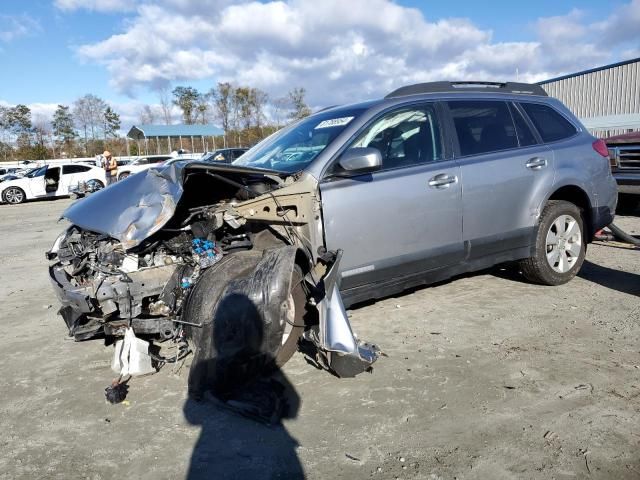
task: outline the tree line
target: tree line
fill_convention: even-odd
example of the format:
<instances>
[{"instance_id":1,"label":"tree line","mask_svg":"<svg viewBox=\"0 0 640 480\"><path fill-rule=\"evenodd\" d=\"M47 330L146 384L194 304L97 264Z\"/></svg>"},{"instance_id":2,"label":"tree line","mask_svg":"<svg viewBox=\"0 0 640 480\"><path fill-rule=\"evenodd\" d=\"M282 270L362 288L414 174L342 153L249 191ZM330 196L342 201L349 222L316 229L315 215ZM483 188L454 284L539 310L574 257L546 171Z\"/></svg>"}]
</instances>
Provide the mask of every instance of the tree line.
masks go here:
<instances>
[{"instance_id":1,"label":"tree line","mask_svg":"<svg viewBox=\"0 0 640 480\"><path fill-rule=\"evenodd\" d=\"M222 128L226 135L216 140L217 146L251 146L288 123L309 115L311 111L305 101L305 88L294 88L282 97L271 99L268 94L260 89L248 86L237 86L227 82L222 82L210 90L201 92L190 86L177 86L170 91L166 88L158 91L158 105L143 105L139 114L140 124L174 123L174 105L180 113L180 122L186 124L205 124L214 123ZM34 117L28 106L21 104L10 107L0 106L0 160L35 160L59 157L82 157L93 156L108 148L118 155L127 155L127 144L120 134L121 123L120 115L106 102L94 94L86 94L69 105L58 104L51 121L40 115ZM131 154L138 154L138 145L131 141L129 148Z\"/></svg>"},{"instance_id":2,"label":"tree line","mask_svg":"<svg viewBox=\"0 0 640 480\"><path fill-rule=\"evenodd\" d=\"M58 105L50 121L41 116L33 117L28 105L20 104L10 107L0 106L0 159L4 161L13 160L36 160L59 157L83 157L96 155L104 150L108 142L118 139L121 125L119 114L103 100L92 94L87 94L73 102L72 106Z\"/></svg>"},{"instance_id":3,"label":"tree line","mask_svg":"<svg viewBox=\"0 0 640 480\"><path fill-rule=\"evenodd\" d=\"M224 144L228 146L251 146L288 123L309 115L311 111L305 100L306 92L304 88L294 88L282 97L272 98L261 89L248 86L237 86L227 82L221 82L215 87L203 92L189 86L177 86L170 92L165 89L159 91L158 106L144 105L140 113L140 124L152 124L160 122L172 124L172 106L177 106L181 114L181 122L185 124L205 124L216 123L225 133Z\"/></svg>"}]
</instances>

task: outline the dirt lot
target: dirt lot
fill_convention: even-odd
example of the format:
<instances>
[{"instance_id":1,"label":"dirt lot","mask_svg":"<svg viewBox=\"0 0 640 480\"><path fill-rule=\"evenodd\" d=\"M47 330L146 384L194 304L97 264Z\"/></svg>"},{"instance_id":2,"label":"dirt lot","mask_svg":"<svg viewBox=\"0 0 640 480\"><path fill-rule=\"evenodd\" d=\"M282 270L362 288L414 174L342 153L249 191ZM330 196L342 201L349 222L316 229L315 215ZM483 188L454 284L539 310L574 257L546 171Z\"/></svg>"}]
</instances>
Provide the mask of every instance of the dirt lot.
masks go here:
<instances>
[{"instance_id":1,"label":"dirt lot","mask_svg":"<svg viewBox=\"0 0 640 480\"><path fill-rule=\"evenodd\" d=\"M352 324L362 338L378 343L388 356L378 361L374 373L347 380L337 379L308 365L299 353L283 370L291 386L291 417L278 427L269 428L221 410L209 403L195 404L186 399L186 367L178 372L167 366L160 373L133 381L127 403L114 406L105 402L104 389L113 377L109 367L112 351L97 340L78 344L68 338L49 284L44 253L64 226L55 222L69 200L0 207L0 323L2 327L0 374L0 478L82 478L99 479L250 478L373 479L640 478L640 252L619 244L591 245L581 276L563 287L542 287L523 283L513 271L497 269L352 309ZM624 217L618 223L629 231L640 233L639 217Z\"/></svg>"}]
</instances>

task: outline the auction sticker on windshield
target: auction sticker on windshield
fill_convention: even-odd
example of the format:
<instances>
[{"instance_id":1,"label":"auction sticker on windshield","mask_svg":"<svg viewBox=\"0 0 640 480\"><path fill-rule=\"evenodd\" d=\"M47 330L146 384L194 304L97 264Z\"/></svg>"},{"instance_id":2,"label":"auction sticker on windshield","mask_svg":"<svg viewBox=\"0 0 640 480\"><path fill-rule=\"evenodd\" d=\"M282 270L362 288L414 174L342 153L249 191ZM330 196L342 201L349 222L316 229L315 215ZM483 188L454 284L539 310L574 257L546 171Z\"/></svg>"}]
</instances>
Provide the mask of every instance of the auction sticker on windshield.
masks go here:
<instances>
[{"instance_id":1,"label":"auction sticker on windshield","mask_svg":"<svg viewBox=\"0 0 640 480\"><path fill-rule=\"evenodd\" d=\"M344 126L348 124L354 117L350 116L348 117L344 117L326 120L319 123L315 128L316 129L326 128L340 126Z\"/></svg>"}]
</instances>

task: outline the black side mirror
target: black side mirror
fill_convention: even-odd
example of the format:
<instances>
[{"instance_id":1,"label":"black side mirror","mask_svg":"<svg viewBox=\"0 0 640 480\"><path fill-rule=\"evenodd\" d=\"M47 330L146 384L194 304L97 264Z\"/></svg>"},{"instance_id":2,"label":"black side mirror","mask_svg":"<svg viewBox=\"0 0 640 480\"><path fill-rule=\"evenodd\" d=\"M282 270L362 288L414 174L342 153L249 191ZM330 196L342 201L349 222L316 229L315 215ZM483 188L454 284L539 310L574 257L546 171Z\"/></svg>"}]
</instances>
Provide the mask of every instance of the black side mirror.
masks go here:
<instances>
[{"instance_id":1,"label":"black side mirror","mask_svg":"<svg viewBox=\"0 0 640 480\"><path fill-rule=\"evenodd\" d=\"M378 149L369 147L355 147L349 149L343 153L338 162L339 165L344 172L357 174L376 171L382 167L382 155Z\"/></svg>"}]
</instances>

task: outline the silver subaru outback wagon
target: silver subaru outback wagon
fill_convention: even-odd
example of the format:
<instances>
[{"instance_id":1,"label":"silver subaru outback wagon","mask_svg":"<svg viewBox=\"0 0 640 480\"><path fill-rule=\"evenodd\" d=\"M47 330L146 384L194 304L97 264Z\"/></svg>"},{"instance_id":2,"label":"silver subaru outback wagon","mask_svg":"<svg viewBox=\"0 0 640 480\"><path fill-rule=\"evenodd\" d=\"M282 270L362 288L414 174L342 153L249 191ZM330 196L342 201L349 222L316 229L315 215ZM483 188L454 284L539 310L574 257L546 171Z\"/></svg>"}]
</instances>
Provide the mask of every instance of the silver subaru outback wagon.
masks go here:
<instances>
[{"instance_id":1,"label":"silver subaru outback wagon","mask_svg":"<svg viewBox=\"0 0 640 480\"><path fill-rule=\"evenodd\" d=\"M137 174L71 206L63 215L72 223L49 252L51 280L63 306L61 312L71 334L81 341L98 335L121 336L127 327L140 334L176 339L187 333L196 345L195 370L222 351L213 347L215 325L256 317L263 330L252 345L281 365L295 352L301 335L317 346L317 363L342 376L350 376L375 361L376 350L354 336L343 307L504 262L519 261L524 275L533 282L554 286L567 282L579 271L594 232L612 221L617 199L616 184L611 174L606 144L590 135L570 111L534 84L437 82L403 87L378 100L326 109L277 132L228 165L186 161Z\"/></svg>"}]
</instances>

